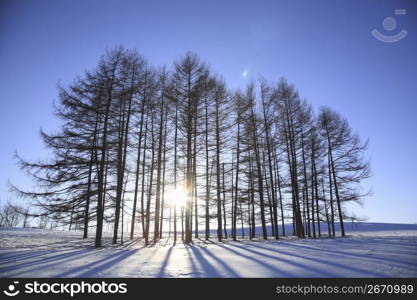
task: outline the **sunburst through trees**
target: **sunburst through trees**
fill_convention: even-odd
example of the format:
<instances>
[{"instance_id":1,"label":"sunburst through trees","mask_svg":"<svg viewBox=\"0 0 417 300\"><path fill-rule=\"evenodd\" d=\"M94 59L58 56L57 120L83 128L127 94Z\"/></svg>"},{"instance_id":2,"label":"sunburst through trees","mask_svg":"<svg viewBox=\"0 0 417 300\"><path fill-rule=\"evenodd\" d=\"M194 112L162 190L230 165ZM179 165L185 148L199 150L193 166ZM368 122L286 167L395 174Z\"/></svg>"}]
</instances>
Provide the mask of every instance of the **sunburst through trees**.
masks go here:
<instances>
[{"instance_id":1,"label":"sunburst through trees","mask_svg":"<svg viewBox=\"0 0 417 300\"><path fill-rule=\"evenodd\" d=\"M335 222L340 222L341 236L345 235L344 220L350 217L345 203L361 200L360 181L370 176L369 165L363 156L367 146L351 129L347 120L328 107L321 107L316 115L311 104L301 99L295 87L285 81L271 82L261 79L241 90L233 91L227 88L225 81L210 70L196 54L188 53L173 64L173 68L154 68L135 51L119 47L107 52L100 60L96 69L86 73L67 87L59 87L59 99L55 112L62 125L55 133L41 132L41 138L54 155L48 159L30 163L16 155L19 165L30 174L37 184L37 190L27 191L11 184L11 189L37 207L37 215L48 216L54 225L84 230L84 239L93 231L95 235L95 247L101 247L103 230L110 228L113 233L113 243L123 242L125 238L142 237L146 244L165 235L189 243L195 238L256 238L258 225L262 239L292 234L301 237L320 237L324 234L335 236ZM292 224L292 232L285 232L285 223ZM323 223L327 225L326 232L321 228Z\"/></svg>"}]
</instances>

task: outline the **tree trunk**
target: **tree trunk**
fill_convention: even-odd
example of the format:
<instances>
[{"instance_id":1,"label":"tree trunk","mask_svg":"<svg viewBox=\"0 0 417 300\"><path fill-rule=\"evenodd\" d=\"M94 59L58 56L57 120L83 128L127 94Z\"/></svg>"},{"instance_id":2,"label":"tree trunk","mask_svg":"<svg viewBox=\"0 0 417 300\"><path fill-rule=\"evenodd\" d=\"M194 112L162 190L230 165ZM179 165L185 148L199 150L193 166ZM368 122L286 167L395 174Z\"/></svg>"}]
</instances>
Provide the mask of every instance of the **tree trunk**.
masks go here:
<instances>
[{"instance_id":1,"label":"tree trunk","mask_svg":"<svg viewBox=\"0 0 417 300\"><path fill-rule=\"evenodd\" d=\"M333 179L337 204L338 208L339 217L341 232L341 236L345 238L345 233L343 220L343 216L341 206L341 202L339 194L337 180L334 163L332 149L330 141L330 138L327 126L326 127L326 131L328 143L328 150L330 162L329 163L331 166L332 171L333 175Z\"/></svg>"},{"instance_id":2,"label":"tree trunk","mask_svg":"<svg viewBox=\"0 0 417 300\"><path fill-rule=\"evenodd\" d=\"M240 164L239 166L240 156L240 112L238 112L237 125L237 137L236 158L236 165L235 184L234 189L235 187L233 218L233 222L232 229L233 227L232 236L233 240L236 241L237 233L236 234L237 213L238 194L239 182L239 170Z\"/></svg>"},{"instance_id":3,"label":"tree trunk","mask_svg":"<svg viewBox=\"0 0 417 300\"><path fill-rule=\"evenodd\" d=\"M216 172L217 194L217 235L218 241L222 241L222 217L221 194L221 185L220 176L221 172L220 165L220 137L219 110L219 100L217 96L216 99L216 105L215 118L216 126L215 130L216 136Z\"/></svg>"},{"instance_id":4,"label":"tree trunk","mask_svg":"<svg viewBox=\"0 0 417 300\"><path fill-rule=\"evenodd\" d=\"M154 240L156 241L160 236L159 232L160 228L160 219L159 221L160 213L161 186L162 160L163 136L164 112L164 88L165 90L164 83L164 75L163 73L162 82L161 92L160 109L160 115L159 132L158 137L159 143L158 147L157 166L157 173L156 192L155 209L154 232Z\"/></svg>"},{"instance_id":5,"label":"tree trunk","mask_svg":"<svg viewBox=\"0 0 417 300\"><path fill-rule=\"evenodd\" d=\"M145 95L142 100L141 111L140 127L138 137L138 146L137 155L135 181L134 200L133 204L132 213L131 226L130 239L133 239L134 235L135 222L136 214L137 199L138 193L140 168L141 148L142 141L143 127L145 104ZM146 96L146 93L144 90L145 94Z\"/></svg>"}]
</instances>

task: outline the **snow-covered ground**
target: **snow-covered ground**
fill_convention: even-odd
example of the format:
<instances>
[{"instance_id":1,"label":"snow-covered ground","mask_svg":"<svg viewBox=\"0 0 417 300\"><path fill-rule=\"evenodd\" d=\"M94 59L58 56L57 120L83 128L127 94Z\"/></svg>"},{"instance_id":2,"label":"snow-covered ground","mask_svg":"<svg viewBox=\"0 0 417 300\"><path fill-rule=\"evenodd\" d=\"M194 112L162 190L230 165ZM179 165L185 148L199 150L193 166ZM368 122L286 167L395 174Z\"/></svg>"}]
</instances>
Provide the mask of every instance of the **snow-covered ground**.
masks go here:
<instances>
[{"instance_id":1,"label":"snow-covered ground","mask_svg":"<svg viewBox=\"0 0 417 300\"><path fill-rule=\"evenodd\" d=\"M195 240L192 245L186 246L180 243L173 245L172 241L164 239L155 244L145 247L141 241L137 240L126 242L124 246L111 246L107 238L104 248L98 249L92 247L93 239L81 240L82 233L31 229L0 229L0 277L417 277L417 225L402 224L361 223L354 226L348 225L348 238L297 239L292 237L275 240L237 241L239 242L226 241L219 243L214 241Z\"/></svg>"}]
</instances>

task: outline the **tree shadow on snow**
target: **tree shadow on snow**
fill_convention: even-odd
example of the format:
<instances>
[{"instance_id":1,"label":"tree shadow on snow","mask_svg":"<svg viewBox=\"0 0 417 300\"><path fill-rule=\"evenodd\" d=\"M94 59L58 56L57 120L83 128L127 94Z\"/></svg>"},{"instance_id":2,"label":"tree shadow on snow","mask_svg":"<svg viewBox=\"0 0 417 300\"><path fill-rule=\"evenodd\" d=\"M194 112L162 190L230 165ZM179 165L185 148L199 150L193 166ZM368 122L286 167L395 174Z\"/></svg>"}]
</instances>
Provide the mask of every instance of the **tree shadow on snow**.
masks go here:
<instances>
[{"instance_id":1,"label":"tree shadow on snow","mask_svg":"<svg viewBox=\"0 0 417 300\"><path fill-rule=\"evenodd\" d=\"M227 244L231 247L239 248L240 250L248 252L257 256L284 262L289 265L296 266L303 271L307 270L313 273L312 276L325 277L339 277L348 270L358 273L358 276L384 277L385 275L364 269L352 266L352 263L347 264L339 263L334 260L330 260L314 257L312 252L312 256L298 254L297 251L288 251L280 249L274 250L263 246L259 244L254 244L249 247L233 244ZM294 258L298 260L304 260L306 263L299 263L290 258ZM299 277L298 273L293 273L288 277ZM279 275L284 270L280 269L276 271ZM331 267L334 271L325 270ZM223 245L218 245L221 247L228 248ZM271 254L266 253L265 250L271 252ZM283 255L289 258L286 258L282 257ZM232 250L237 253L239 252Z\"/></svg>"}]
</instances>

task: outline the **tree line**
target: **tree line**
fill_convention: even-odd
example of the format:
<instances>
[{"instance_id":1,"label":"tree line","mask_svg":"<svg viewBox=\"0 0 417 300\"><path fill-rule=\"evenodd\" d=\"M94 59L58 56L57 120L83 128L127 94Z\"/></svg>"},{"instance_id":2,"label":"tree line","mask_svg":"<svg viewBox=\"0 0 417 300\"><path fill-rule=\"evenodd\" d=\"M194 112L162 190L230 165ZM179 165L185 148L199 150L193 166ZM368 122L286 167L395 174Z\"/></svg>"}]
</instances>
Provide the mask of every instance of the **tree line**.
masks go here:
<instances>
[{"instance_id":1,"label":"tree line","mask_svg":"<svg viewBox=\"0 0 417 300\"><path fill-rule=\"evenodd\" d=\"M31 216L36 216L30 213L30 208L21 206L16 204L9 200L4 203L0 203L0 227L11 228L16 228L20 223L22 227L25 228L29 226L29 220ZM39 223L37 227L45 229L46 225L46 218L41 218L41 216L38 220Z\"/></svg>"},{"instance_id":2,"label":"tree line","mask_svg":"<svg viewBox=\"0 0 417 300\"><path fill-rule=\"evenodd\" d=\"M166 235L189 244L195 238L236 239L240 237L256 238L259 225L263 240L292 234L301 237L336 236L335 222L340 222L340 236L345 236L344 221L350 217L345 203L359 201L366 193L361 192L360 182L370 175L369 163L363 158L368 145L351 128L347 120L331 108L323 106L315 113L310 103L301 99L295 87L284 79L274 83L261 78L242 89L231 91L221 77L217 75L194 53L187 53L173 64L172 68L156 68L134 50L117 47L106 52L95 69L86 73L67 86L58 86L59 101L55 104L55 114L61 121L61 127L54 133L40 132L41 138L53 156L46 160L27 161L16 154L19 166L35 180L37 189L28 191L11 184L11 189L20 196L27 199L56 224L84 230L84 239L92 229L95 234L95 247L102 247L104 225L110 225L113 232L112 243L124 242L127 232L129 240L139 236L148 244ZM292 224L292 232L285 232L285 224Z\"/></svg>"}]
</instances>

